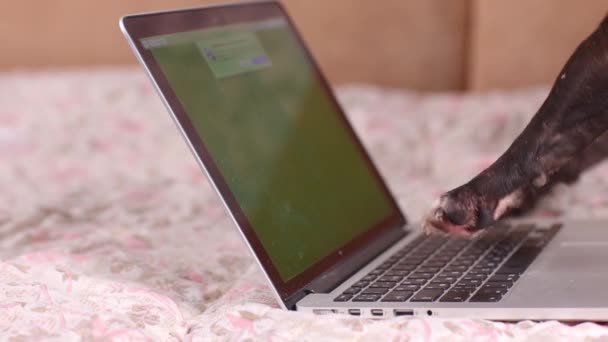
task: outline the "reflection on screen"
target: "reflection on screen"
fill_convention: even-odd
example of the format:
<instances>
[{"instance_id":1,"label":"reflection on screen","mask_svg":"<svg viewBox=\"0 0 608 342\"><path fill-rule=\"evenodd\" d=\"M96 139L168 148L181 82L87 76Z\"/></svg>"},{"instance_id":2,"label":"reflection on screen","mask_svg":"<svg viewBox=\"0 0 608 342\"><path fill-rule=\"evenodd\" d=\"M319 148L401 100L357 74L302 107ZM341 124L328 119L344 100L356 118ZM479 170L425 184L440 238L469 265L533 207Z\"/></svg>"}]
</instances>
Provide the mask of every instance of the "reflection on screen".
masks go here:
<instances>
[{"instance_id":1,"label":"reflection on screen","mask_svg":"<svg viewBox=\"0 0 608 342\"><path fill-rule=\"evenodd\" d=\"M143 46L151 52L165 75L258 237L284 281L291 279L360 234L391 215L391 204L362 158L312 68L304 52L295 39L284 18L273 19L218 27L141 39Z\"/></svg>"}]
</instances>

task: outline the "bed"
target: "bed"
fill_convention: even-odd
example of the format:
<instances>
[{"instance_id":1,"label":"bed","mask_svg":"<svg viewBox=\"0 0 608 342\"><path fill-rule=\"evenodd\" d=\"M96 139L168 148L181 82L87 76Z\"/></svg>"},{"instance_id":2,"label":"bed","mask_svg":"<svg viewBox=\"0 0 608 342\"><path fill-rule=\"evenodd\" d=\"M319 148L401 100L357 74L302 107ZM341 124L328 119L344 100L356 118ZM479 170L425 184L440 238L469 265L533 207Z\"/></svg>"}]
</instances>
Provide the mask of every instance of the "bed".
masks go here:
<instances>
[{"instance_id":1,"label":"bed","mask_svg":"<svg viewBox=\"0 0 608 342\"><path fill-rule=\"evenodd\" d=\"M271 291L211 187L198 168L145 75L136 68L103 68L50 72L9 72L0 74L0 254L0 330L2 339L63 341L85 339L192 341L204 340L341 340L446 341L543 339L555 341L608 340L608 329L595 323L521 322L514 324L465 319L405 318L374 320L336 315L322 317L280 310ZM547 88L479 94L436 93L431 95L360 85L339 87L338 98L410 220L419 220L436 195L470 178L489 164L504 150L542 102ZM600 164L571 186L560 186L540 204L534 215L576 217L608 217L608 164Z\"/></svg>"}]
</instances>

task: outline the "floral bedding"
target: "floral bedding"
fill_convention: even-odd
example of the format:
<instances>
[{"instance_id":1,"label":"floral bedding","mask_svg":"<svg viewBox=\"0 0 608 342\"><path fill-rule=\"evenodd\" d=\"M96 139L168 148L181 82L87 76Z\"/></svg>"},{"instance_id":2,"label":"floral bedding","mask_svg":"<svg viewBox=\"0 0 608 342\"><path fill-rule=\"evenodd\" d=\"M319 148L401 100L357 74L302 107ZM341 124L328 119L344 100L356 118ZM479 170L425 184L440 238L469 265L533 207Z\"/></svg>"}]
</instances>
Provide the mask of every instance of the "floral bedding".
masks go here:
<instances>
[{"instance_id":1,"label":"floral bedding","mask_svg":"<svg viewBox=\"0 0 608 342\"><path fill-rule=\"evenodd\" d=\"M238 233L186 147L145 75L138 69L101 69L48 72L13 72L0 74L0 338L13 341L46 340L159 340L163 341L254 340L283 341L287 340L466 341L547 340L551 341L608 340L608 328L594 323L529 322L507 323L465 319L409 318L374 320L336 315L323 317L281 310ZM434 198L443 191L461 183L491 163L504 150L542 102L547 88L480 94L422 94L357 85L338 88L338 97L409 219L419 220ZM602 164L585 174L576 185L558 187L533 214L543 216L608 217L608 165Z\"/></svg>"}]
</instances>

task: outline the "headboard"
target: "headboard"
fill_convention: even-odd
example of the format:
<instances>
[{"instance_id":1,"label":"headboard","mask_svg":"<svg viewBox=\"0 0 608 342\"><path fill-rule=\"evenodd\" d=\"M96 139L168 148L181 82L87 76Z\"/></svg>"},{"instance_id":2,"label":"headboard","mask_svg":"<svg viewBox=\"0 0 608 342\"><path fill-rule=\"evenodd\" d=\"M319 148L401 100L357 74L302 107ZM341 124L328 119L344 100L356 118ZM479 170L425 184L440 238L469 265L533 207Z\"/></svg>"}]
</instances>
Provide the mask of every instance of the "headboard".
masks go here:
<instances>
[{"instance_id":1,"label":"headboard","mask_svg":"<svg viewBox=\"0 0 608 342\"><path fill-rule=\"evenodd\" d=\"M550 83L573 49L597 24L608 11L608 0L505 0L283 0L332 84L357 82L432 91L477 90L501 89ZM57 0L49 1L21 0L1 2L0 11L4 14L0 24L0 37L3 47L0 57L0 69L65 67L116 64L134 64L135 60L118 29L118 18L127 13L211 4L221 0L120 0L103 1Z\"/></svg>"},{"instance_id":2,"label":"headboard","mask_svg":"<svg viewBox=\"0 0 608 342\"><path fill-rule=\"evenodd\" d=\"M397 87L408 87L425 90L457 89L462 85L464 4L464 0L380 0L284 0L285 4L332 83L365 82ZM30 67L38 68L111 64L134 64L135 59L118 29L118 17L129 13L163 9L170 9L216 3L222 0L114 0L104 1L58 0L49 1L22 0L1 2L0 7L3 17L0 21L0 39L3 45L0 61L0 69Z\"/></svg>"}]
</instances>

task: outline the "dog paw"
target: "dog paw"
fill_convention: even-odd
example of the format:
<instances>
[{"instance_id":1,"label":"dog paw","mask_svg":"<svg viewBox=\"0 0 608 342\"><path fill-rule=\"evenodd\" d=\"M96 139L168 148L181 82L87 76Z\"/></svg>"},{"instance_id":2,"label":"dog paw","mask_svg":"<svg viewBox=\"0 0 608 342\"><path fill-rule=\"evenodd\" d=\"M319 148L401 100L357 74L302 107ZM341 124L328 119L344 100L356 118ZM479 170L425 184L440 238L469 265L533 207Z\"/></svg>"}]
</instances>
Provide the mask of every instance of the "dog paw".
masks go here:
<instances>
[{"instance_id":1,"label":"dog paw","mask_svg":"<svg viewBox=\"0 0 608 342\"><path fill-rule=\"evenodd\" d=\"M431 233L441 232L469 238L480 232L497 221L512 210L522 206L525 198L523 191L517 190L497 200L480 196L470 189L466 185L444 194L437 200L425 218L423 224L424 232Z\"/></svg>"}]
</instances>

